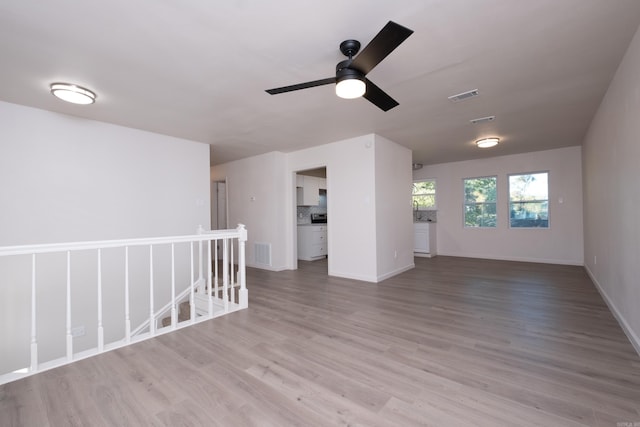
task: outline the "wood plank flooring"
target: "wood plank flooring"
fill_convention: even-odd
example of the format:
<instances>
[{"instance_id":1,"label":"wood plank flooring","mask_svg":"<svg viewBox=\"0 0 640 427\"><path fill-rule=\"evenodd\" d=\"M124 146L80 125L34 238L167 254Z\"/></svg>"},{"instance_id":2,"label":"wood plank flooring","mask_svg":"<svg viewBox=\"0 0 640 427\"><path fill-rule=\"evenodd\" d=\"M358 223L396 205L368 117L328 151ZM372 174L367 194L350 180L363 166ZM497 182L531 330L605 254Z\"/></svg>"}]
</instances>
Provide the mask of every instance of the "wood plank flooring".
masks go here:
<instances>
[{"instance_id":1,"label":"wood plank flooring","mask_svg":"<svg viewBox=\"0 0 640 427\"><path fill-rule=\"evenodd\" d=\"M298 271L273 272L248 269L249 309L5 385L0 387L0 426L355 426L627 426L640 425L640 359L582 268L578 267L442 257L416 259L416 268L377 285L326 276L326 261L302 262Z\"/></svg>"}]
</instances>

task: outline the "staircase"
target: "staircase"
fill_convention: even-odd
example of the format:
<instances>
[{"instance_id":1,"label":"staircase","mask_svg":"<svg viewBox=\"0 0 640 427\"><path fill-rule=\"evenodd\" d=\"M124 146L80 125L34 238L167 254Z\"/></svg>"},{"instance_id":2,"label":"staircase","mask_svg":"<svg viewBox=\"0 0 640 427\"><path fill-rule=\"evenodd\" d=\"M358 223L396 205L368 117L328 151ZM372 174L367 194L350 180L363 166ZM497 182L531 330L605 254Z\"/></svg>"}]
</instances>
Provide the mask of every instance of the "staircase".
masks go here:
<instances>
[{"instance_id":1,"label":"staircase","mask_svg":"<svg viewBox=\"0 0 640 427\"><path fill-rule=\"evenodd\" d=\"M0 325L0 339L3 344L3 355L0 359L0 385L30 375L137 342L180 328L221 316L248 307L248 292L246 288L245 255L246 230L241 223L237 229L206 231L200 227L196 235L154 238L0 247L0 278L10 289L11 299L0 299L0 312L18 314L11 325Z\"/></svg>"}]
</instances>

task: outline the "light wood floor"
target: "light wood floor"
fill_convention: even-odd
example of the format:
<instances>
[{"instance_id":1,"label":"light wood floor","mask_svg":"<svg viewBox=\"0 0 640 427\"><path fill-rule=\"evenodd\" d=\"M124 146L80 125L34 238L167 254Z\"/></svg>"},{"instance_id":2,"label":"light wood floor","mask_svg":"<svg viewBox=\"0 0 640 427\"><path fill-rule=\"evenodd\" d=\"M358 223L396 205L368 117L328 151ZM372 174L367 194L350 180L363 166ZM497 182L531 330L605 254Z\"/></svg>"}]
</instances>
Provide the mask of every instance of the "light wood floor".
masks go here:
<instances>
[{"instance_id":1,"label":"light wood floor","mask_svg":"<svg viewBox=\"0 0 640 427\"><path fill-rule=\"evenodd\" d=\"M581 267L547 265L441 257L431 259L416 258L416 269L376 285L326 276L326 261L300 262L300 270L275 273L252 269L248 271L250 305L249 309L0 387L0 426L245 426L421 425L440 426L611 426L640 425L640 359Z\"/></svg>"}]
</instances>

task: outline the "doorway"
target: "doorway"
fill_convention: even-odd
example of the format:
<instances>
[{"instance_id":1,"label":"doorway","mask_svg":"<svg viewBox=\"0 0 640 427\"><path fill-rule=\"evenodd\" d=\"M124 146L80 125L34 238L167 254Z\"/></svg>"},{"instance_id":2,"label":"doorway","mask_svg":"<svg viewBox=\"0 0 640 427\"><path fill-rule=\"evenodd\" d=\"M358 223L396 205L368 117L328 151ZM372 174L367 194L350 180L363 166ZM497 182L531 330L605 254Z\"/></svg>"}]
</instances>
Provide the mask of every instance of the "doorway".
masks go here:
<instances>
[{"instance_id":1,"label":"doorway","mask_svg":"<svg viewBox=\"0 0 640 427\"><path fill-rule=\"evenodd\" d=\"M296 247L296 265L304 263L310 267L311 265L328 273L329 256L328 245L329 226L328 207L327 168L323 166L310 169L295 171L295 216L294 223Z\"/></svg>"},{"instance_id":2,"label":"doorway","mask_svg":"<svg viewBox=\"0 0 640 427\"><path fill-rule=\"evenodd\" d=\"M211 230L228 229L227 210L227 187L225 181L212 181L211 198L212 202L211 215Z\"/></svg>"}]
</instances>

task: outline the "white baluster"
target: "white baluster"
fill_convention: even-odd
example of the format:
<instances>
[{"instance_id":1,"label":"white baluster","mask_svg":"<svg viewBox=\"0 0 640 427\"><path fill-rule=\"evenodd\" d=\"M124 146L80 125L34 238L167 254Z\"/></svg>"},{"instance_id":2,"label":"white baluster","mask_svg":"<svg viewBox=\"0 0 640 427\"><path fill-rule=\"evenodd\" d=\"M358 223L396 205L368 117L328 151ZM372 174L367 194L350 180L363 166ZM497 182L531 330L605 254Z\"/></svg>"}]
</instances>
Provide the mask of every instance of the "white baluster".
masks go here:
<instances>
[{"instance_id":1,"label":"white baluster","mask_svg":"<svg viewBox=\"0 0 640 427\"><path fill-rule=\"evenodd\" d=\"M129 287L129 247L125 245L125 337L126 343L131 343L131 330L130 307L130 303L129 296L130 292Z\"/></svg>"},{"instance_id":2,"label":"white baluster","mask_svg":"<svg viewBox=\"0 0 640 427\"><path fill-rule=\"evenodd\" d=\"M219 278L218 280L219 275L218 248L218 239L214 240L215 246L215 255L214 260L215 258L214 275L214 293L217 299L218 296L219 288Z\"/></svg>"},{"instance_id":3,"label":"white baluster","mask_svg":"<svg viewBox=\"0 0 640 427\"><path fill-rule=\"evenodd\" d=\"M213 306L212 285L211 287L212 281L212 261L211 240L208 240L207 249L207 256L208 260L207 264L208 274L207 273L208 281L208 310L209 316L213 317Z\"/></svg>"},{"instance_id":4,"label":"white baluster","mask_svg":"<svg viewBox=\"0 0 640 427\"><path fill-rule=\"evenodd\" d=\"M71 331L71 252L67 251L67 269L66 292L66 354L67 360L71 361L73 358L73 339Z\"/></svg>"},{"instance_id":5,"label":"white baluster","mask_svg":"<svg viewBox=\"0 0 640 427\"><path fill-rule=\"evenodd\" d=\"M228 237L223 240L223 298L224 312L228 314L228 304L229 302L227 297L228 293L228 281L229 275L228 268L229 270L228 241Z\"/></svg>"},{"instance_id":6,"label":"white baluster","mask_svg":"<svg viewBox=\"0 0 640 427\"><path fill-rule=\"evenodd\" d=\"M101 255L101 249L98 249L97 252L98 257L97 261L98 287L98 342L98 351L103 353L104 349L104 337L102 304L102 292Z\"/></svg>"},{"instance_id":7,"label":"white baluster","mask_svg":"<svg viewBox=\"0 0 640 427\"><path fill-rule=\"evenodd\" d=\"M153 264L153 245L149 244L149 273L150 277L149 282L149 310L150 314L149 321L149 332L151 336L155 336L156 329L154 311L154 287Z\"/></svg>"},{"instance_id":8,"label":"white baluster","mask_svg":"<svg viewBox=\"0 0 640 427\"><path fill-rule=\"evenodd\" d=\"M235 294L233 286L234 286L234 246L233 239L231 239L230 242L230 286L229 291L230 295L225 296L232 302L235 303Z\"/></svg>"},{"instance_id":9,"label":"white baluster","mask_svg":"<svg viewBox=\"0 0 640 427\"><path fill-rule=\"evenodd\" d=\"M195 321L195 306L194 285L195 287L194 278L194 255L193 242L190 242L190 274L191 286L190 284L191 289L190 294L190 322L192 325Z\"/></svg>"},{"instance_id":10,"label":"white baluster","mask_svg":"<svg viewBox=\"0 0 640 427\"><path fill-rule=\"evenodd\" d=\"M203 276L203 271L204 267L203 262L203 246L202 241L198 241L199 249L198 270L199 271L198 275L198 279L199 283L202 283L204 279ZM205 288L206 290L206 286L205 284Z\"/></svg>"},{"instance_id":11,"label":"white baluster","mask_svg":"<svg viewBox=\"0 0 640 427\"><path fill-rule=\"evenodd\" d=\"M172 329L175 329L177 324L176 302L175 299L175 245L173 242L171 245L171 293L172 297L171 310L171 325Z\"/></svg>"},{"instance_id":12,"label":"white baluster","mask_svg":"<svg viewBox=\"0 0 640 427\"><path fill-rule=\"evenodd\" d=\"M239 233L238 244L239 247L238 252L239 256L238 265L238 279L240 283L239 296L239 302L240 308L248 308L248 291L246 288L246 276L245 253L245 243L247 239L247 232L243 224L239 224L237 229Z\"/></svg>"},{"instance_id":13,"label":"white baluster","mask_svg":"<svg viewBox=\"0 0 640 427\"><path fill-rule=\"evenodd\" d=\"M30 354L31 358L30 371L35 373L38 369L38 354L37 347L36 324L36 317L37 319L36 310L36 254L32 254L32 265L31 306L31 343Z\"/></svg>"}]
</instances>

